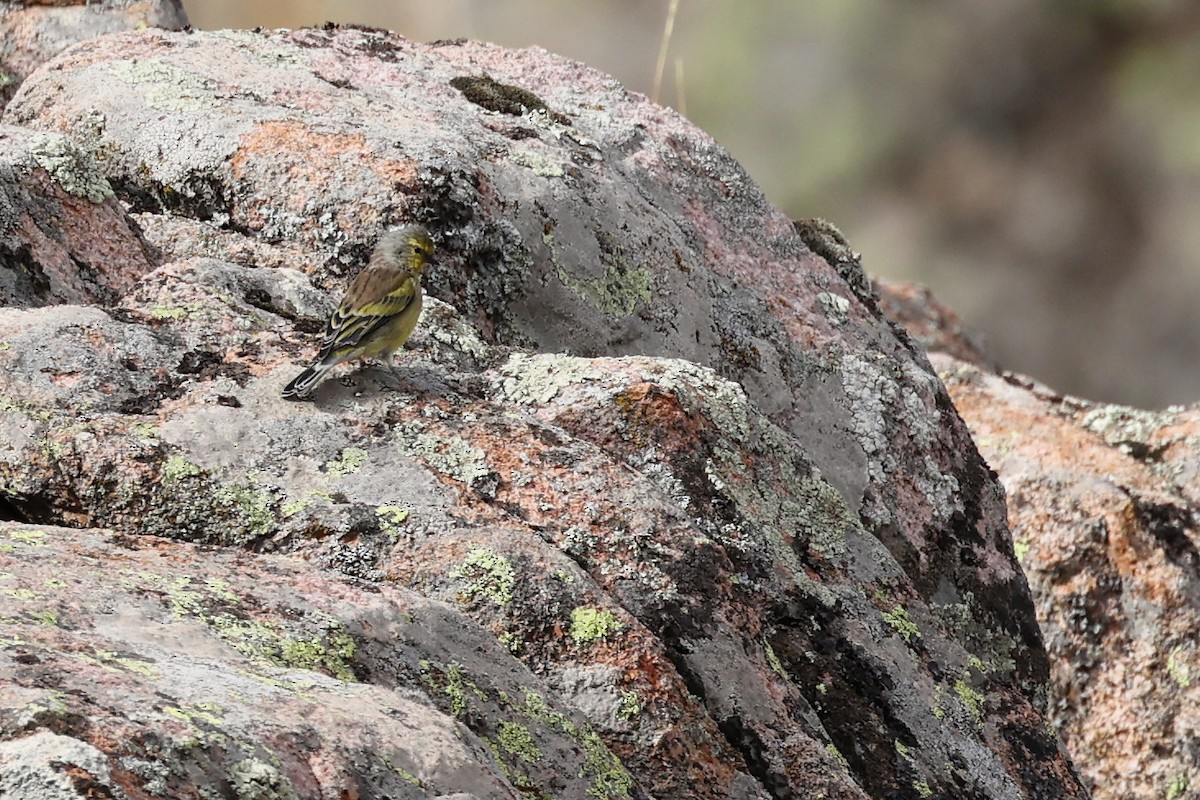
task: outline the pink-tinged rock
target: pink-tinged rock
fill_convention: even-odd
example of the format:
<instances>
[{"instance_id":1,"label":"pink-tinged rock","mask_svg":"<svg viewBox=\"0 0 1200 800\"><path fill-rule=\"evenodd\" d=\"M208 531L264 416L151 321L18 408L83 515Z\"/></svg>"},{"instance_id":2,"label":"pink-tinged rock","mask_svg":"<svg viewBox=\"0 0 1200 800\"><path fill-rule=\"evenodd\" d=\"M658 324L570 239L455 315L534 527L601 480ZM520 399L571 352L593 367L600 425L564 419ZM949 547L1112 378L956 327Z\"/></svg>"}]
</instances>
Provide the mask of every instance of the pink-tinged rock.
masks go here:
<instances>
[{"instance_id":1,"label":"pink-tinged rock","mask_svg":"<svg viewBox=\"0 0 1200 800\"><path fill-rule=\"evenodd\" d=\"M66 136L0 124L0 306L34 306L58 303L108 303L115 300L153 267L153 253L146 247L95 161Z\"/></svg>"},{"instance_id":2,"label":"pink-tinged rock","mask_svg":"<svg viewBox=\"0 0 1200 800\"><path fill-rule=\"evenodd\" d=\"M1187 798L1197 780L1193 749L1200 726L1196 632L1200 627L1200 553L1197 549L1200 499L1200 417L1195 408L1150 412L1065 397L1024 378L995 375L938 355L934 360L986 458L1005 483L1014 542L1032 587L1051 660L1051 717L1099 799Z\"/></svg>"},{"instance_id":3,"label":"pink-tinged rock","mask_svg":"<svg viewBox=\"0 0 1200 800\"><path fill-rule=\"evenodd\" d=\"M330 28L306 31L119 34L82 43L30 76L5 112L6 122L74 137L165 257L109 310L76 307L0 312L0 512L15 519L204 543L208 550L183 549L194 576L246 569L247 584L284 553L354 578L354 607L373 589L455 607L473 622L468 633L405 651L432 664L416 690L411 673L367 682L425 694L443 714L444 736L486 743L481 764L531 796L696 798L1087 797L1041 713L1048 669L1027 586L1012 553L1001 492L922 352L878 312L858 263L816 255L724 150L682 118L586 67L541 52L462 42L421 45L382 31ZM372 365L343 368L303 404L284 402L278 392L312 355L324 318L384 227L416 220L432 230L441 262L426 272L427 308L395 377ZM311 761L316 786L365 780L362 766L325 756ZM404 610L373 615L391 647L413 636ZM299 602L263 611L275 624L322 619ZM288 763L284 738L264 745L264 763ZM301 773L287 773L298 797L319 796ZM421 756L434 761L442 741L431 737Z\"/></svg>"},{"instance_id":4,"label":"pink-tinged rock","mask_svg":"<svg viewBox=\"0 0 1200 800\"><path fill-rule=\"evenodd\" d=\"M999 367L983 345L981 335L968 327L957 313L943 304L926 288L915 284L877 279L873 283L879 294L880 310L889 318L901 325L923 349L930 353L938 352L945 353L961 361L995 372L999 371Z\"/></svg>"},{"instance_id":5,"label":"pink-tinged rock","mask_svg":"<svg viewBox=\"0 0 1200 800\"><path fill-rule=\"evenodd\" d=\"M7 0L0 5L0 109L11 98L22 81L40 65L72 45L89 38L112 32L157 27L179 30L187 26L187 17L179 0Z\"/></svg>"},{"instance_id":6,"label":"pink-tinged rock","mask_svg":"<svg viewBox=\"0 0 1200 800\"><path fill-rule=\"evenodd\" d=\"M586 797L600 768L618 764L577 716L559 706L545 685L460 612L400 588L342 580L294 559L207 550L146 537L5 523L0 528L0 590L5 598L0 656L0 793L5 797L211 797L211 787L228 786L233 796L302 798L471 796L521 798L522 776L564 797ZM505 722L479 737L439 705L459 714L494 714ZM35 787L61 786L58 794L38 794ZM539 751L542 763L521 757Z\"/></svg>"}]
</instances>

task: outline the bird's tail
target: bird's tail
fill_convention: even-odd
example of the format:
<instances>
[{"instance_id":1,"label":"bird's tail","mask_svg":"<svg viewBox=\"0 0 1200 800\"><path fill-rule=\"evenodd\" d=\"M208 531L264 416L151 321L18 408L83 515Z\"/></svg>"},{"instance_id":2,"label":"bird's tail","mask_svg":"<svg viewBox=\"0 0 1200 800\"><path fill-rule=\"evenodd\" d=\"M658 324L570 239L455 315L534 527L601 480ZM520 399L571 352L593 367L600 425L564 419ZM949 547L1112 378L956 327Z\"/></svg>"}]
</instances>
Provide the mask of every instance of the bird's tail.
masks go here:
<instances>
[{"instance_id":1,"label":"bird's tail","mask_svg":"<svg viewBox=\"0 0 1200 800\"><path fill-rule=\"evenodd\" d=\"M308 396L315 386L334 365L318 363L307 368L303 371L284 388L282 396L288 399L302 399Z\"/></svg>"}]
</instances>

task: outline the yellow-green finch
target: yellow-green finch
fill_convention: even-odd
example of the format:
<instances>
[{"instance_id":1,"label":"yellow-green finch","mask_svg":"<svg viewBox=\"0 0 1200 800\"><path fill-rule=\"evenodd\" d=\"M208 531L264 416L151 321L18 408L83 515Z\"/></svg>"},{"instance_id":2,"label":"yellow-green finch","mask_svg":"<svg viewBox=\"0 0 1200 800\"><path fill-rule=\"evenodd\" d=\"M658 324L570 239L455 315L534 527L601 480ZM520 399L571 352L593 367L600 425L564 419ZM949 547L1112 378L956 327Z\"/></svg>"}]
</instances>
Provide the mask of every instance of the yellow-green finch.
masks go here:
<instances>
[{"instance_id":1,"label":"yellow-green finch","mask_svg":"<svg viewBox=\"0 0 1200 800\"><path fill-rule=\"evenodd\" d=\"M285 398L305 398L331 368L346 361L382 356L392 368L392 354L408 340L419 318L422 305L421 272L432 261L434 246L427 232L420 226L410 225L388 231L379 240L367 265L352 281L343 299L326 324L320 350L314 362L286 386L282 393Z\"/></svg>"}]
</instances>

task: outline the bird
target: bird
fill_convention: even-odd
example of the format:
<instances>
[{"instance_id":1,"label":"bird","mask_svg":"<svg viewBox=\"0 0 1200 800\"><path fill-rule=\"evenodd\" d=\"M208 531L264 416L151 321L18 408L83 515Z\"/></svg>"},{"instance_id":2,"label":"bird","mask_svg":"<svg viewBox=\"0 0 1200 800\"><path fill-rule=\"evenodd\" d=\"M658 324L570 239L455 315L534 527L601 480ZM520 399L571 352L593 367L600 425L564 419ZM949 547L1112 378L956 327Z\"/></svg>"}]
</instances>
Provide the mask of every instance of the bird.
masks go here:
<instances>
[{"instance_id":1,"label":"bird","mask_svg":"<svg viewBox=\"0 0 1200 800\"><path fill-rule=\"evenodd\" d=\"M378 241L367 264L349 285L344 297L325 325L320 349L314 361L283 389L283 397L289 399L305 399L331 368L346 361L382 356L394 372L393 353L407 341L419 318L422 306L421 274L424 268L434 262L434 244L427 231L419 225L406 225L386 232Z\"/></svg>"}]
</instances>

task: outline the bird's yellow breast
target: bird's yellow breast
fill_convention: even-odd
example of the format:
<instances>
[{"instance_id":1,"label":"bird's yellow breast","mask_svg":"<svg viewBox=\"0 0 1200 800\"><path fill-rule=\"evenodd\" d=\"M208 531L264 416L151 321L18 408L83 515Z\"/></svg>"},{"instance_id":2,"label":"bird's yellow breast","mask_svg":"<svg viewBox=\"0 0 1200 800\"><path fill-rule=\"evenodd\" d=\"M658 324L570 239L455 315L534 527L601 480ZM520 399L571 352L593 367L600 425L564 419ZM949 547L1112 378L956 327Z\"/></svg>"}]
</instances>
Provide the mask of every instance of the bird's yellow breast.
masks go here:
<instances>
[{"instance_id":1,"label":"bird's yellow breast","mask_svg":"<svg viewBox=\"0 0 1200 800\"><path fill-rule=\"evenodd\" d=\"M351 357L358 358L367 358L387 355L397 350L405 344L417 324L422 308L422 293L418 285L412 301L404 310L388 321L370 336L369 340L360 343L361 349Z\"/></svg>"}]
</instances>

